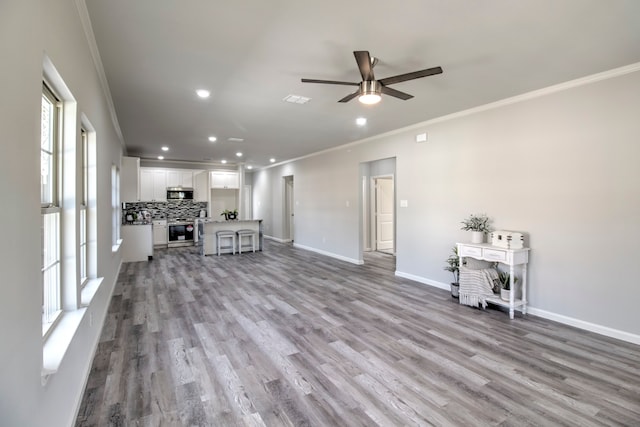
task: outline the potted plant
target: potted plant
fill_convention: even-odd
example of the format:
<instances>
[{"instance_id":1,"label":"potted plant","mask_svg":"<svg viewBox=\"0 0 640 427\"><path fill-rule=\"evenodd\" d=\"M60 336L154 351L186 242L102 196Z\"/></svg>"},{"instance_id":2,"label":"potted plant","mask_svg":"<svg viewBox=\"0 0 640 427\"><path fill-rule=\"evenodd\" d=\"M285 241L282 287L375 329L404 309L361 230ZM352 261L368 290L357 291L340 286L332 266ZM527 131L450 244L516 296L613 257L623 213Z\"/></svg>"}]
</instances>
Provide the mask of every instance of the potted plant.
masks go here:
<instances>
[{"instance_id":1,"label":"potted plant","mask_svg":"<svg viewBox=\"0 0 640 427\"><path fill-rule=\"evenodd\" d=\"M443 268L448 271L449 271L453 274L454 282L450 283L451 289L451 293L452 297L457 298L459 297L459 258L458 254L457 247L453 247L452 251L453 253L447 258L446 263L447 265Z\"/></svg>"},{"instance_id":2,"label":"potted plant","mask_svg":"<svg viewBox=\"0 0 640 427\"><path fill-rule=\"evenodd\" d=\"M223 215L225 218L225 220L236 220L238 214L237 209L233 209L235 210L225 210L220 214Z\"/></svg>"},{"instance_id":3,"label":"potted plant","mask_svg":"<svg viewBox=\"0 0 640 427\"><path fill-rule=\"evenodd\" d=\"M510 287L511 283L510 281L511 277L509 272L503 271L499 271L498 277L500 282L501 287L500 294L501 299L506 301L510 301L510 293L511 291ZM518 282L518 278L514 276L514 285Z\"/></svg>"},{"instance_id":4,"label":"potted plant","mask_svg":"<svg viewBox=\"0 0 640 427\"><path fill-rule=\"evenodd\" d=\"M483 243L485 234L491 231L489 223L490 223L490 220L486 214L472 214L461 222L462 226L461 229L467 231L472 231L471 240L472 243Z\"/></svg>"}]
</instances>

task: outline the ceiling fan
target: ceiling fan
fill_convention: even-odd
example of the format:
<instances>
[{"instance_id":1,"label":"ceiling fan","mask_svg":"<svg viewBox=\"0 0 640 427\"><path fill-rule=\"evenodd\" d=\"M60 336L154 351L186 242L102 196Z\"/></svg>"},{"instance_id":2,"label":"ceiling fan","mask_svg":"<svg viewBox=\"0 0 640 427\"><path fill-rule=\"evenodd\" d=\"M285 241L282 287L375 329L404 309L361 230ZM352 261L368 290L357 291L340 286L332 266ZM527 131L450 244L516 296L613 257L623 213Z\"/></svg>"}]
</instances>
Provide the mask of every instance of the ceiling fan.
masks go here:
<instances>
[{"instance_id":1,"label":"ceiling fan","mask_svg":"<svg viewBox=\"0 0 640 427\"><path fill-rule=\"evenodd\" d=\"M413 99L412 95L390 88L388 85L442 73L442 67L437 67L431 68L376 80L374 76L373 69L377 62L377 58L371 58L368 51L353 51L362 79L360 83L339 81L311 79L302 78L301 81L305 83L317 83L342 85L359 86L358 90L337 101L345 103L359 96L359 101L365 104L374 104L380 101L382 93L388 95L404 100Z\"/></svg>"}]
</instances>

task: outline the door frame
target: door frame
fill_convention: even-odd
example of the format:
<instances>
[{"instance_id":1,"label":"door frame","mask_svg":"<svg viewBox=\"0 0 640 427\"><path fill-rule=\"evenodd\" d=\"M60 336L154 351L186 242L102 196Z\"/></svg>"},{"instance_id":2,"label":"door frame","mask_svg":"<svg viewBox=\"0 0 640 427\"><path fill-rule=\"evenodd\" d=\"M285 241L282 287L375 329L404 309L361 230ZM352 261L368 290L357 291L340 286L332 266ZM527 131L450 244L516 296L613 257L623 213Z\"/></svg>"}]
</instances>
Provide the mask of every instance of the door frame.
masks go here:
<instances>
[{"instance_id":1,"label":"door frame","mask_svg":"<svg viewBox=\"0 0 640 427\"><path fill-rule=\"evenodd\" d=\"M283 221L282 236L284 242L294 242L294 175L288 175L283 177Z\"/></svg>"},{"instance_id":2,"label":"door frame","mask_svg":"<svg viewBox=\"0 0 640 427\"><path fill-rule=\"evenodd\" d=\"M394 174L386 174L382 175L372 175L370 178L370 212L369 216L370 220L369 222L370 226L369 233L370 231L370 246L372 251L377 251L377 217L376 188L376 181L379 179L390 179L392 183L393 199L393 244L392 251L395 256L396 250L396 219L397 215L396 210L396 193L395 178Z\"/></svg>"}]
</instances>

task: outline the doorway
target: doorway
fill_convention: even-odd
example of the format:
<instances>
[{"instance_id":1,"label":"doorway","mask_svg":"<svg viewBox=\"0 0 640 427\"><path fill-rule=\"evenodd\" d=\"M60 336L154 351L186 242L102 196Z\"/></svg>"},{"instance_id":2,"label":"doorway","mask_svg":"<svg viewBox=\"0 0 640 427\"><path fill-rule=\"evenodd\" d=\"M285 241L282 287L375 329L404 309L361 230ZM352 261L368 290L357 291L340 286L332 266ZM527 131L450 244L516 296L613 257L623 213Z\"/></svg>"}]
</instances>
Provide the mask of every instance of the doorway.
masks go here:
<instances>
[{"instance_id":1,"label":"doorway","mask_svg":"<svg viewBox=\"0 0 640 427\"><path fill-rule=\"evenodd\" d=\"M395 208L394 181L393 176L378 176L372 178L372 187L373 193L372 202L372 231L375 235L371 238L374 243L374 250L390 254L395 254Z\"/></svg>"},{"instance_id":2,"label":"doorway","mask_svg":"<svg viewBox=\"0 0 640 427\"><path fill-rule=\"evenodd\" d=\"M294 239L294 180L292 175L288 176L284 176L284 195L283 200L284 204L283 209L284 214L283 217L283 240L289 242L293 243Z\"/></svg>"}]
</instances>

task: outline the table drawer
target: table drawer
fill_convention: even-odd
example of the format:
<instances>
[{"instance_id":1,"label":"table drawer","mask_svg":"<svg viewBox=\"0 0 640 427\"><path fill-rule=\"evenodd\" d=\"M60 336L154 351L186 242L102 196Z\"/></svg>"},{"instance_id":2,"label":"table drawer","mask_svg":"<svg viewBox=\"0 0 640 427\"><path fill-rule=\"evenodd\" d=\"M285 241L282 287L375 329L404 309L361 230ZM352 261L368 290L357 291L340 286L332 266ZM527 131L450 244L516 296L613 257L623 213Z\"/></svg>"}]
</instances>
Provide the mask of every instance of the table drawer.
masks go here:
<instances>
[{"instance_id":1,"label":"table drawer","mask_svg":"<svg viewBox=\"0 0 640 427\"><path fill-rule=\"evenodd\" d=\"M483 257L487 260L502 262L505 262L507 259L507 252L502 250L488 249L485 248L483 251Z\"/></svg>"},{"instance_id":2,"label":"table drawer","mask_svg":"<svg viewBox=\"0 0 640 427\"><path fill-rule=\"evenodd\" d=\"M482 257L482 248L478 247L468 246L461 246L460 249L460 253L459 255L465 257L463 256L478 257L478 258Z\"/></svg>"}]
</instances>

